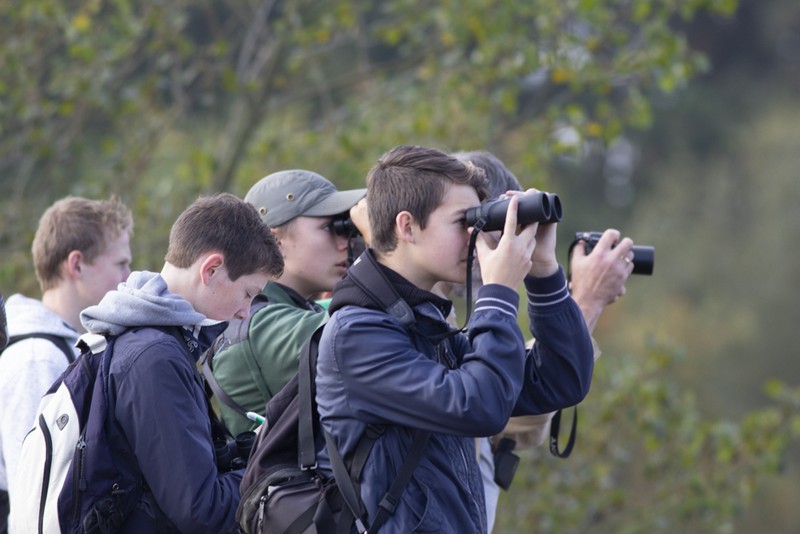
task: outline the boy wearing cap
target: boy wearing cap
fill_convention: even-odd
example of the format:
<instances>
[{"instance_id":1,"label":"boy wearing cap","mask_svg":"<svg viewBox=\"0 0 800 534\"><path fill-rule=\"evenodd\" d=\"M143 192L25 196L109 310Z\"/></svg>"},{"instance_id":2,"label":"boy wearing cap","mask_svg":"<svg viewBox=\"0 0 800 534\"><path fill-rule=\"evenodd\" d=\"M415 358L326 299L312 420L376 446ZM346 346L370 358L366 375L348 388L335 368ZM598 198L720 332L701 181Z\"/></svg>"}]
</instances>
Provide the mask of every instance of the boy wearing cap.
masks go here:
<instances>
[{"instance_id":1,"label":"boy wearing cap","mask_svg":"<svg viewBox=\"0 0 800 534\"><path fill-rule=\"evenodd\" d=\"M338 191L330 181L318 174L307 170L287 170L270 174L255 184L245 196L245 200L255 206L265 224L271 228L284 258L284 270L281 276L268 283L254 304L254 312L249 323L232 323L219 342L224 347L214 355L212 364L214 377L221 388L232 400L247 411L262 413L267 401L281 389L297 371L298 354L302 345L320 325L329 319L327 312L312 300L314 295L331 290L346 273L348 266L348 238L334 233L332 224L335 219L345 217L366 193L365 189ZM256 424L222 401L220 407L225 424L234 435L254 428Z\"/></svg>"}]
</instances>

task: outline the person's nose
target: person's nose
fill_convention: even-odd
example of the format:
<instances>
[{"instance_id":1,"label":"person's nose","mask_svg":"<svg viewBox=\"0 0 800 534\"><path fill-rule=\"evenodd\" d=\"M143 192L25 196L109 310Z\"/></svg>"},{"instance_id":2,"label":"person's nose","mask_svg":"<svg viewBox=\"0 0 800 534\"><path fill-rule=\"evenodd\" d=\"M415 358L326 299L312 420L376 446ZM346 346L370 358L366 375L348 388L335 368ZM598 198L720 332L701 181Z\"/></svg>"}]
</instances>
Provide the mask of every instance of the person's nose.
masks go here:
<instances>
[{"instance_id":1,"label":"person's nose","mask_svg":"<svg viewBox=\"0 0 800 534\"><path fill-rule=\"evenodd\" d=\"M246 307L240 308L240 309L234 316L235 318L239 320L243 320L243 321L248 319L250 314L250 304L249 300L245 306Z\"/></svg>"}]
</instances>

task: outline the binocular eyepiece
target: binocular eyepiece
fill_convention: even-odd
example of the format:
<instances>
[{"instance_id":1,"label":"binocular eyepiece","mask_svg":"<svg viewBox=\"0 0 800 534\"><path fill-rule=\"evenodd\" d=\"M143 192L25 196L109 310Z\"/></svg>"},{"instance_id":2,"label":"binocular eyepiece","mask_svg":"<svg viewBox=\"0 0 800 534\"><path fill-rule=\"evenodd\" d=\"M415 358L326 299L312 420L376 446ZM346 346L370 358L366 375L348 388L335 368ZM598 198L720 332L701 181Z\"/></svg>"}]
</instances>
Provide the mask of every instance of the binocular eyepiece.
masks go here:
<instances>
[{"instance_id":1,"label":"binocular eyepiece","mask_svg":"<svg viewBox=\"0 0 800 534\"><path fill-rule=\"evenodd\" d=\"M538 192L531 194L519 195L517 223L524 226L535 222L544 223L552 223L559 222L562 218L563 213L560 199L557 194ZM479 221L483 221L482 231L492 231L504 229L510 197L501 197L501 198L485 202L477 207L467 210L465 217L467 226L477 226Z\"/></svg>"},{"instance_id":2,"label":"binocular eyepiece","mask_svg":"<svg viewBox=\"0 0 800 534\"><path fill-rule=\"evenodd\" d=\"M654 247L650 246L633 246L632 251L634 254L632 274L652 275L654 267ZM577 232L575 235L575 242L584 241L585 244L584 249L587 255L591 252L602 236L602 232Z\"/></svg>"},{"instance_id":3,"label":"binocular eyepiece","mask_svg":"<svg viewBox=\"0 0 800 534\"><path fill-rule=\"evenodd\" d=\"M338 236L351 237L361 236L361 234L357 227L349 217L345 217L341 218L335 219L331 222L331 231Z\"/></svg>"}]
</instances>

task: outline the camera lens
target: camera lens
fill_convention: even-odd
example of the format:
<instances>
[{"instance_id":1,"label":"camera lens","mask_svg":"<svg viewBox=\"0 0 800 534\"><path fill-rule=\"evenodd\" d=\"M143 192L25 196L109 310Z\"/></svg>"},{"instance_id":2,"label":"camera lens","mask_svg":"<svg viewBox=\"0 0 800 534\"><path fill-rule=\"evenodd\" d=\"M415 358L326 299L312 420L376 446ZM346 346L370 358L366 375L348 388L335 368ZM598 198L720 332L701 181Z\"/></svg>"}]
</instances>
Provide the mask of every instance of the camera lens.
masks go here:
<instances>
[{"instance_id":1,"label":"camera lens","mask_svg":"<svg viewBox=\"0 0 800 534\"><path fill-rule=\"evenodd\" d=\"M633 265L634 263L633 274L652 275L654 267L654 247L650 246L634 246L632 250L634 254Z\"/></svg>"}]
</instances>

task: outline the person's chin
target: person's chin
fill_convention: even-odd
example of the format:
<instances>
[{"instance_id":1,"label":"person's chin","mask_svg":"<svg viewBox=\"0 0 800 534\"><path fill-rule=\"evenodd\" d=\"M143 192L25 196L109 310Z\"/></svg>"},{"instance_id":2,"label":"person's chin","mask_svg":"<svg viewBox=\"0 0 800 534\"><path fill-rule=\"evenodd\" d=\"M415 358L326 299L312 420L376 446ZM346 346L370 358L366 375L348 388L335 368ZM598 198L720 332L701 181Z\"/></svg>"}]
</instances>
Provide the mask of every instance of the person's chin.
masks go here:
<instances>
[{"instance_id":1,"label":"person's chin","mask_svg":"<svg viewBox=\"0 0 800 534\"><path fill-rule=\"evenodd\" d=\"M442 281L457 284L462 284L466 283L466 269L465 265L461 265L460 268L454 270L447 278L443 278Z\"/></svg>"}]
</instances>

